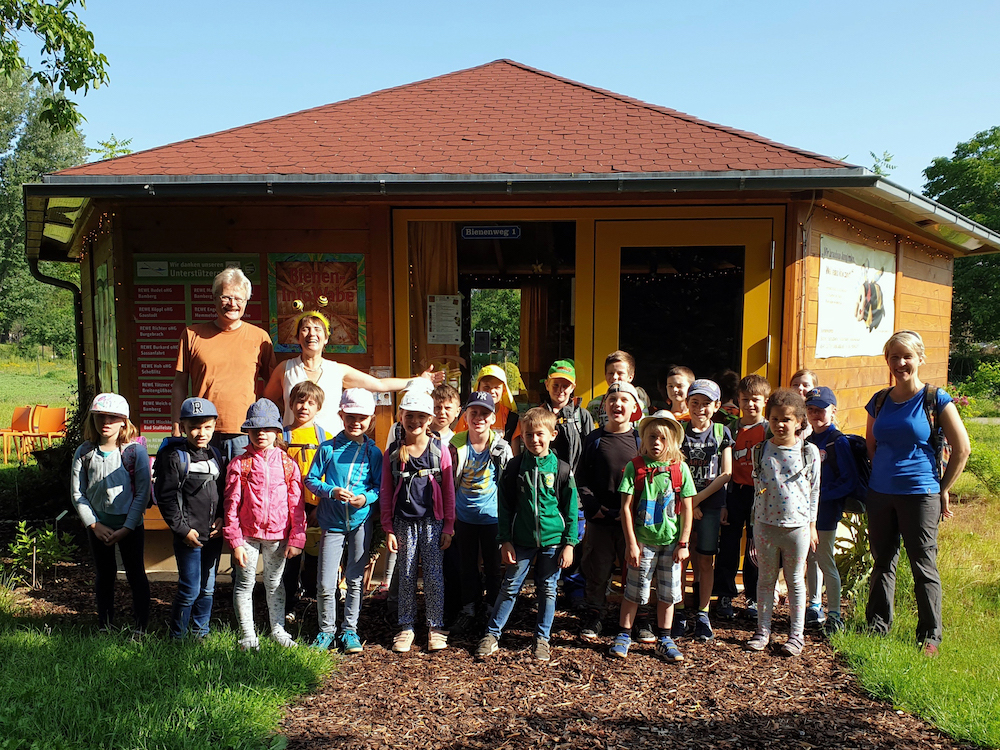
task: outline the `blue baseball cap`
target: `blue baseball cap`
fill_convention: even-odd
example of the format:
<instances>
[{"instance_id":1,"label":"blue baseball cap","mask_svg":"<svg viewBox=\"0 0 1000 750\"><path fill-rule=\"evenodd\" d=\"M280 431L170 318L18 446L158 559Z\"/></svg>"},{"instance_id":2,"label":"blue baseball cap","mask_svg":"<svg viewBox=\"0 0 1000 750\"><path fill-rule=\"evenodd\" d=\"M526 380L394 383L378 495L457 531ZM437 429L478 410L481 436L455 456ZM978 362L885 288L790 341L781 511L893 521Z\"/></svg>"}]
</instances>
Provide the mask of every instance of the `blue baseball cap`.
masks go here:
<instances>
[{"instance_id":1,"label":"blue baseball cap","mask_svg":"<svg viewBox=\"0 0 1000 750\"><path fill-rule=\"evenodd\" d=\"M696 379L689 387L687 394L687 398L697 394L704 395L714 402L721 401L721 390L717 383L708 379Z\"/></svg>"},{"instance_id":2,"label":"blue baseball cap","mask_svg":"<svg viewBox=\"0 0 1000 750\"><path fill-rule=\"evenodd\" d=\"M837 400L832 390L825 386L818 386L807 392L806 397L806 405L821 408L826 408L830 406L837 406Z\"/></svg>"},{"instance_id":3,"label":"blue baseball cap","mask_svg":"<svg viewBox=\"0 0 1000 750\"><path fill-rule=\"evenodd\" d=\"M475 391L470 394L466 404L466 408L473 406L478 406L487 409L490 413L495 413L495 403L493 397L489 392L481 391Z\"/></svg>"},{"instance_id":4,"label":"blue baseball cap","mask_svg":"<svg viewBox=\"0 0 1000 750\"><path fill-rule=\"evenodd\" d=\"M183 401L180 410L180 419L192 419L218 417L218 413L216 407L210 400L199 397L192 397Z\"/></svg>"}]
</instances>

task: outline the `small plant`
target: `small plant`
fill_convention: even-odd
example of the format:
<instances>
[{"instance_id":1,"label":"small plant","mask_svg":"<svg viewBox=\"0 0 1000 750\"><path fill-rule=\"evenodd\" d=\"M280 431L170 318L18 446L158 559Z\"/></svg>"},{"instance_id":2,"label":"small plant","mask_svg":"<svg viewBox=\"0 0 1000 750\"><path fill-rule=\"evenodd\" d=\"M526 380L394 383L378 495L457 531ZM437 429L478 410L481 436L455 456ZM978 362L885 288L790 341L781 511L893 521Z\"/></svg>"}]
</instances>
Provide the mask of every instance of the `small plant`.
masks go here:
<instances>
[{"instance_id":1,"label":"small plant","mask_svg":"<svg viewBox=\"0 0 1000 750\"><path fill-rule=\"evenodd\" d=\"M869 536L867 515L844 514L841 524L848 532L848 538L837 538L836 562L841 576L844 594L851 603L855 612L862 609L859 605L867 600L868 587L873 567L873 559L868 545Z\"/></svg>"},{"instance_id":2,"label":"small plant","mask_svg":"<svg viewBox=\"0 0 1000 750\"><path fill-rule=\"evenodd\" d=\"M32 578L32 586L35 582L34 577L40 577L40 573L53 569L57 563L70 561L78 549L69 533L58 534L54 527L47 523L40 529L29 529L25 521L20 521L17 526L15 538L9 545L8 554L16 575L22 582Z\"/></svg>"}]
</instances>

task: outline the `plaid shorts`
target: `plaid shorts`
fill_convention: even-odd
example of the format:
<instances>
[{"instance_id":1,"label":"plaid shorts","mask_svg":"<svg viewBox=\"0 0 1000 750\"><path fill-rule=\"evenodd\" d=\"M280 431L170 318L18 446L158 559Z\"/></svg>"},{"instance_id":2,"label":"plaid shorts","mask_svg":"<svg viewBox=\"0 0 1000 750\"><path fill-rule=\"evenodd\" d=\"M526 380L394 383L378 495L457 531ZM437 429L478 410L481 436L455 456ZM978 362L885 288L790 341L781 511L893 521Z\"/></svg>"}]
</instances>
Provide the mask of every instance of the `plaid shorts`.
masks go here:
<instances>
[{"instance_id":1,"label":"plaid shorts","mask_svg":"<svg viewBox=\"0 0 1000 750\"><path fill-rule=\"evenodd\" d=\"M641 603L648 600L652 578L655 572L657 579L657 597L660 602L674 603L680 599L681 565L673 561L673 554L676 547L676 542L666 545L643 545L639 568L628 567L626 580L625 597L630 602Z\"/></svg>"}]
</instances>

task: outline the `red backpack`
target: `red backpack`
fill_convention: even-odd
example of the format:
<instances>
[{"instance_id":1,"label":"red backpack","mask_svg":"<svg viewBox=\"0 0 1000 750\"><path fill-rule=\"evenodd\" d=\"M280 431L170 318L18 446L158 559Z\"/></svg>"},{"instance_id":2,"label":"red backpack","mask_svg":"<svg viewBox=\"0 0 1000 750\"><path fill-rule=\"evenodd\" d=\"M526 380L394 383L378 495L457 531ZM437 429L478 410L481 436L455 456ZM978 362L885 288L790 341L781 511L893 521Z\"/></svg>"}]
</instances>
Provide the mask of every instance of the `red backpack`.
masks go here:
<instances>
[{"instance_id":1,"label":"red backpack","mask_svg":"<svg viewBox=\"0 0 1000 750\"><path fill-rule=\"evenodd\" d=\"M680 514L682 503L680 493L683 483L683 477L680 462L674 462L666 466L648 467L643 456L639 455L633 461L635 468L635 480L633 497L639 496L646 485L655 475L665 472L669 472L673 491L675 496L675 514Z\"/></svg>"}]
</instances>

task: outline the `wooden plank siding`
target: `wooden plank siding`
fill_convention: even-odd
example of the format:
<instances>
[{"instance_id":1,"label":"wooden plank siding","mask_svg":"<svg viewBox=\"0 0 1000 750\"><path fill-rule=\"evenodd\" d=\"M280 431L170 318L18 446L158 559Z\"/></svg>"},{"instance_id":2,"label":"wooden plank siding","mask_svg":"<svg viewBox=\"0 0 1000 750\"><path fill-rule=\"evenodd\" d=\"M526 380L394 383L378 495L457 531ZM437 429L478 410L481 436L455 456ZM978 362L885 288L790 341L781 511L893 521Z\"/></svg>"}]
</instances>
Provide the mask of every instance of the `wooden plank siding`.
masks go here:
<instances>
[{"instance_id":1,"label":"wooden plank siding","mask_svg":"<svg viewBox=\"0 0 1000 750\"><path fill-rule=\"evenodd\" d=\"M792 212L805 224L789 220L788 231L796 235L788 238L784 335L783 384L787 384L793 372L804 367L816 372L821 383L832 388L838 397L838 422L844 431L864 434L866 422L865 405L875 391L890 384L887 368L881 355L816 359L815 354L819 305L820 239L822 234L883 251L895 252L897 260L895 307L895 330L910 329L920 332L925 342L927 361L919 373L925 381L942 385L946 383L949 351L953 258L937 249L914 241L908 237L863 224L853 217L849 223L840 215L824 207L814 207L810 216L805 206L799 204ZM802 247L802 226L804 226L807 245Z\"/></svg>"}]
</instances>

